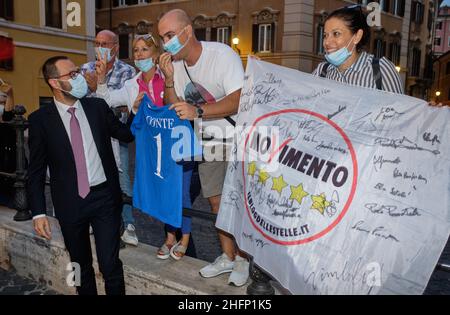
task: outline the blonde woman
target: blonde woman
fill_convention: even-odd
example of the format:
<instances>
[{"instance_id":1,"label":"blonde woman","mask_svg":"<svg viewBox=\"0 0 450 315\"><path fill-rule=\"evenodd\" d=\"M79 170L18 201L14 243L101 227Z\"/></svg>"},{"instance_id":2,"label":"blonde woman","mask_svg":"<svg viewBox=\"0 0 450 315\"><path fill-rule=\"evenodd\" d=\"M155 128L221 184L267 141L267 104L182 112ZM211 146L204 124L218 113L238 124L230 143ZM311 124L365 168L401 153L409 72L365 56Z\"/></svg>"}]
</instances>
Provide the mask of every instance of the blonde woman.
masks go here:
<instances>
[{"instance_id":1,"label":"blonde woman","mask_svg":"<svg viewBox=\"0 0 450 315\"><path fill-rule=\"evenodd\" d=\"M158 41L150 34L136 36L133 42L133 54L136 66L140 72L133 78L127 81L122 89L114 90L109 90L106 84L106 75L107 55L102 56L98 53L97 72L97 76L98 84L96 94L103 99L112 107L118 107L126 103L130 111L136 112L145 93L149 97L156 106L163 107L164 85L164 77L157 66L157 62L161 53Z\"/></svg>"}]
</instances>

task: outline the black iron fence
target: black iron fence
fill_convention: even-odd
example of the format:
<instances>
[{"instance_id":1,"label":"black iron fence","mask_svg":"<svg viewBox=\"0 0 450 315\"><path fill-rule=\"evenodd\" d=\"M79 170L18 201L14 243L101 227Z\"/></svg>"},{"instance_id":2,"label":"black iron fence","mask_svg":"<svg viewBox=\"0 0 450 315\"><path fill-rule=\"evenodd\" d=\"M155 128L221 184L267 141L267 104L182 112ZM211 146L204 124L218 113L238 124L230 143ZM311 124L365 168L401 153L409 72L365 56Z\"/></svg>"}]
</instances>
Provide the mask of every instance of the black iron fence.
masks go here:
<instances>
[{"instance_id":1,"label":"black iron fence","mask_svg":"<svg viewBox=\"0 0 450 315\"><path fill-rule=\"evenodd\" d=\"M9 126L15 131L15 148L10 149L10 152L15 152L15 172L0 169L0 178L6 178L12 180L14 190L12 206L17 212L13 219L16 221L27 221L33 219L28 208L26 194L27 162L25 152L25 131L28 127L28 123L24 116L26 110L24 106L16 105L14 111L14 119L9 122L3 122L2 125ZM271 283L272 278L263 271L250 258L250 277L253 281L248 287L246 292L250 295L271 295L275 294L275 290ZM217 215L210 213L193 209L184 209L184 215L195 218L199 218L210 221L214 223L216 221ZM450 265L439 263L435 269L450 273Z\"/></svg>"},{"instance_id":2,"label":"black iron fence","mask_svg":"<svg viewBox=\"0 0 450 315\"><path fill-rule=\"evenodd\" d=\"M12 121L2 123L3 125L12 127L15 132L15 148L11 148L10 152L15 152L15 172L9 173L10 170L0 170L0 176L13 180L14 193L12 205L17 212L13 219L16 221L24 221L31 220L32 216L28 209L26 191L26 169L27 165L25 153L25 131L28 127L28 122L23 115L26 113L25 107L21 105L16 105L14 109L14 117Z\"/></svg>"}]
</instances>

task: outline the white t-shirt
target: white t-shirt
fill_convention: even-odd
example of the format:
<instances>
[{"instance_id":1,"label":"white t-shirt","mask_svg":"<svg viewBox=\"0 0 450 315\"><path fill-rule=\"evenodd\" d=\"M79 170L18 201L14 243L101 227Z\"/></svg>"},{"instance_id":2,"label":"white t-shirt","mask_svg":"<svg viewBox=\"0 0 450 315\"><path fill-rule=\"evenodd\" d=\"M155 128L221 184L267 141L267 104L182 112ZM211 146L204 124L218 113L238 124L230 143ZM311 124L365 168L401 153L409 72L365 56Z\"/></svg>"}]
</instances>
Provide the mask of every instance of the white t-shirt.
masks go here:
<instances>
[{"instance_id":1,"label":"white t-shirt","mask_svg":"<svg viewBox=\"0 0 450 315\"><path fill-rule=\"evenodd\" d=\"M202 42L202 52L200 57L196 64L190 67L182 61L178 61L174 62L174 83L177 96L192 104L213 103L220 101L227 96L243 87L244 79L244 71L242 62L239 56L230 46L216 42ZM231 123L225 119L215 119L211 120L203 120L203 128L210 126L218 126L222 131L222 137L214 137L217 138L229 138L233 137L233 133L229 133L225 134L226 127L233 127ZM235 122L237 117L230 116ZM189 75L195 84L195 88L189 77ZM211 137L216 135L209 134ZM189 74L186 72L186 68Z\"/></svg>"}]
</instances>

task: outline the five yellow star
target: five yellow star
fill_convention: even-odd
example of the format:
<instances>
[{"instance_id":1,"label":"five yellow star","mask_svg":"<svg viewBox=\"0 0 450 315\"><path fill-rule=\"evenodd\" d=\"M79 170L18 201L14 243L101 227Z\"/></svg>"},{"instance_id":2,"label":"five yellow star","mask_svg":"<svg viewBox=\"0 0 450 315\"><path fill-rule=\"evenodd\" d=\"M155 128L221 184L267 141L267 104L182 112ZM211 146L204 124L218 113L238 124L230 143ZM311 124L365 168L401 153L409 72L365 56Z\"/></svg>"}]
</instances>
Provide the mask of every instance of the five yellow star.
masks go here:
<instances>
[{"instance_id":1,"label":"five yellow star","mask_svg":"<svg viewBox=\"0 0 450 315\"><path fill-rule=\"evenodd\" d=\"M280 194L281 194L284 188L288 186L288 185L284 180L282 174L280 177L276 178L273 179L273 183L272 190L278 191L279 193Z\"/></svg>"},{"instance_id":2,"label":"five yellow star","mask_svg":"<svg viewBox=\"0 0 450 315\"><path fill-rule=\"evenodd\" d=\"M310 195L304 190L303 185L304 184L301 184L296 187L292 186L290 187L291 191L291 195L289 199L292 200L297 200L298 204L302 204L302 200L307 196Z\"/></svg>"},{"instance_id":3,"label":"five yellow star","mask_svg":"<svg viewBox=\"0 0 450 315\"><path fill-rule=\"evenodd\" d=\"M248 175L252 176L252 178L255 174L257 170L256 162L251 162L248 167Z\"/></svg>"},{"instance_id":4,"label":"five yellow star","mask_svg":"<svg viewBox=\"0 0 450 315\"><path fill-rule=\"evenodd\" d=\"M270 176L266 171L262 170L260 170L259 173L259 182L263 184L264 186L266 182L270 177Z\"/></svg>"},{"instance_id":5,"label":"five yellow star","mask_svg":"<svg viewBox=\"0 0 450 315\"><path fill-rule=\"evenodd\" d=\"M311 210L315 210L319 211L322 215L324 215L325 209L329 207L332 204L326 200L326 197L324 193L320 194L322 195L311 196L313 203L311 209Z\"/></svg>"}]
</instances>

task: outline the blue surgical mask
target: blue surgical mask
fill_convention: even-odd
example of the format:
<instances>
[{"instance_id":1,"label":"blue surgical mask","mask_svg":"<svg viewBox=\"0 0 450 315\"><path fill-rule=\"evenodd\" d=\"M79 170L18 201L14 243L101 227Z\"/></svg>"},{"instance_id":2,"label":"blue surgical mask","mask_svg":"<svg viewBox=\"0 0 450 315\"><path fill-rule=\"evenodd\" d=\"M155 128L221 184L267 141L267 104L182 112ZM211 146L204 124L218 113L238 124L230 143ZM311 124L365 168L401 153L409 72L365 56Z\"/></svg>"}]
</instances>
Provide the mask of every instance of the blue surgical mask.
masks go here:
<instances>
[{"instance_id":1,"label":"blue surgical mask","mask_svg":"<svg viewBox=\"0 0 450 315\"><path fill-rule=\"evenodd\" d=\"M173 56L179 53L185 46L187 42L183 45L180 43L179 38L179 34L171 38L168 42L164 44L164 50L168 52ZM185 29L184 29L179 33L181 34Z\"/></svg>"},{"instance_id":2,"label":"blue surgical mask","mask_svg":"<svg viewBox=\"0 0 450 315\"><path fill-rule=\"evenodd\" d=\"M83 75L79 74L76 78L77 79L71 79L64 82L69 82L73 90L69 91L61 90L68 93L74 97L78 99L80 99L84 97L88 92L88 85ZM59 81L63 81L65 80L61 80Z\"/></svg>"},{"instance_id":3,"label":"blue surgical mask","mask_svg":"<svg viewBox=\"0 0 450 315\"><path fill-rule=\"evenodd\" d=\"M351 51L348 50L348 47L353 39L353 36L347 45L347 46L340 49L332 53L328 54L325 55L326 60L331 64L337 67L338 67L344 63L352 54L353 50Z\"/></svg>"},{"instance_id":4,"label":"blue surgical mask","mask_svg":"<svg viewBox=\"0 0 450 315\"><path fill-rule=\"evenodd\" d=\"M139 60L135 60L135 64L137 68L141 71L145 73L149 71L153 68L155 64L154 63L152 58L147 58L149 59Z\"/></svg>"},{"instance_id":5,"label":"blue surgical mask","mask_svg":"<svg viewBox=\"0 0 450 315\"><path fill-rule=\"evenodd\" d=\"M105 55L106 53L107 59L108 64L112 59L111 52L112 50L109 48L101 47L97 47L96 50L102 57L102 59Z\"/></svg>"}]
</instances>

